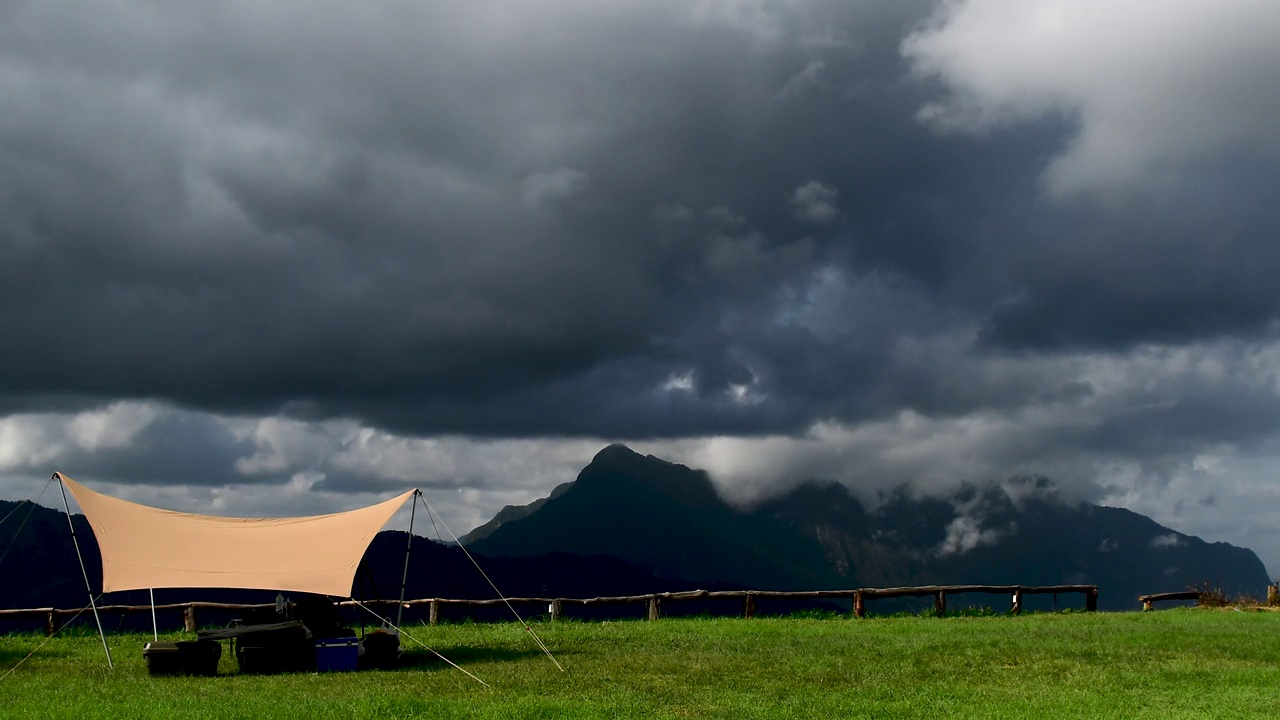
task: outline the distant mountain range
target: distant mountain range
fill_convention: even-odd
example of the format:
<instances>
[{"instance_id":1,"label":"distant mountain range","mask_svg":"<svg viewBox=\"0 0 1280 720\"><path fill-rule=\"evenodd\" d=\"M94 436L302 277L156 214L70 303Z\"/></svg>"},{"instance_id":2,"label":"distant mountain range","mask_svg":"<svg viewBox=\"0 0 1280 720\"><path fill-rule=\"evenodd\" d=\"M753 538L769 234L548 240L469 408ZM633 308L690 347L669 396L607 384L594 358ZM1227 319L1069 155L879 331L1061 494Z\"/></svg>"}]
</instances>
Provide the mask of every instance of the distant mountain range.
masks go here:
<instances>
[{"instance_id":1,"label":"distant mountain range","mask_svg":"<svg viewBox=\"0 0 1280 720\"><path fill-rule=\"evenodd\" d=\"M1134 609L1137 594L1178 590L1209 584L1233 595L1264 596L1269 579L1264 565L1252 551L1179 533L1125 509L1061 502L1050 480L1034 477L1018 478L1002 485L966 486L950 497L916 497L904 486L870 511L842 484L805 484L745 511L720 499L706 473L614 445L603 449L575 480L529 506L505 509L461 540L476 553L490 557L529 558L553 553L613 557L663 577L694 583L724 583L760 589L796 590L933 584L1098 584L1102 609Z\"/></svg>"},{"instance_id":2,"label":"distant mountain range","mask_svg":"<svg viewBox=\"0 0 1280 720\"><path fill-rule=\"evenodd\" d=\"M843 485L807 484L746 510L721 500L705 473L613 445L603 449L577 477L531 505L506 508L462 539L500 589L509 596L586 597L704 589L812 590L942 583L1042 584L1087 583L1099 585L1101 609L1135 610L1137 594L1183 589L1208 583L1229 593L1264 596L1270 578L1253 551L1180 534L1128 510L1060 502L1047 479L1026 477L1002 485L969 486L946 498L917 497L904 487L873 509L866 508ZM87 595L64 513L39 506L20 507L0 528L0 607L82 607ZM414 537L407 597L493 598L493 590L458 547ZM407 535L389 531L378 534L364 559L354 593L360 597L398 597ZM264 601L275 593L157 590L157 603L190 600ZM100 563L95 540L82 515L73 516L92 585L100 586ZM110 603L146 603L146 592L113 594ZM0 518L16 508L14 503L0 502ZM989 597L973 597L975 603L994 604Z\"/></svg>"}]
</instances>

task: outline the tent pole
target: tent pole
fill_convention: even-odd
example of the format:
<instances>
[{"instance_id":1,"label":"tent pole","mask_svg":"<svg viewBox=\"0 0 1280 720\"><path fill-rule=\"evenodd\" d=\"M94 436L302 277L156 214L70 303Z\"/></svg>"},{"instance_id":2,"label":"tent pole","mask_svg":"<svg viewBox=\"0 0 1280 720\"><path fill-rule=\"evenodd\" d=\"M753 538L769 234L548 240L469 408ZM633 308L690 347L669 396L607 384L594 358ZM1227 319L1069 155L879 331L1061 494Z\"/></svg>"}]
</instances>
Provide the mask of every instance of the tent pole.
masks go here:
<instances>
[{"instance_id":1,"label":"tent pole","mask_svg":"<svg viewBox=\"0 0 1280 720\"><path fill-rule=\"evenodd\" d=\"M97 627L108 663L109 669L113 669L113 663L105 637L87 573L72 520L66 495L65 487L59 475L55 474L54 477L58 479L68 522L73 542L80 565Z\"/></svg>"},{"instance_id":2,"label":"tent pole","mask_svg":"<svg viewBox=\"0 0 1280 720\"><path fill-rule=\"evenodd\" d=\"M411 509L411 520L408 533L408 539L406 549L404 567L402 578L402 583L396 623L397 628L401 625L409 567L410 553L412 545L413 527L416 511L416 504L417 498L421 493L420 489L415 489Z\"/></svg>"},{"instance_id":3,"label":"tent pole","mask_svg":"<svg viewBox=\"0 0 1280 720\"><path fill-rule=\"evenodd\" d=\"M149 592L151 608L151 614L153 622L153 636L155 641L158 641L158 627L156 617L156 613L154 597L154 589L149 587Z\"/></svg>"}]
</instances>

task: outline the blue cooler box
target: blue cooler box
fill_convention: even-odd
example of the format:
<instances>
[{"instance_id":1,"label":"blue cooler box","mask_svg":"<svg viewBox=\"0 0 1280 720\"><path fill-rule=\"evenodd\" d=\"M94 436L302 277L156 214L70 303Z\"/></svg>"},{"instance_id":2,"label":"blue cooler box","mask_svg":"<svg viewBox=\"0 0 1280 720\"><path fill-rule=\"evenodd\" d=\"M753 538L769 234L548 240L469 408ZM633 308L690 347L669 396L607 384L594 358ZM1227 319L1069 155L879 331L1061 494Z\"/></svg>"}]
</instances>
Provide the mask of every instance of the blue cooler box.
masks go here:
<instances>
[{"instance_id":1,"label":"blue cooler box","mask_svg":"<svg viewBox=\"0 0 1280 720\"><path fill-rule=\"evenodd\" d=\"M334 672L353 671L357 670L359 651L359 638L352 637L320 638L315 640L317 672Z\"/></svg>"}]
</instances>

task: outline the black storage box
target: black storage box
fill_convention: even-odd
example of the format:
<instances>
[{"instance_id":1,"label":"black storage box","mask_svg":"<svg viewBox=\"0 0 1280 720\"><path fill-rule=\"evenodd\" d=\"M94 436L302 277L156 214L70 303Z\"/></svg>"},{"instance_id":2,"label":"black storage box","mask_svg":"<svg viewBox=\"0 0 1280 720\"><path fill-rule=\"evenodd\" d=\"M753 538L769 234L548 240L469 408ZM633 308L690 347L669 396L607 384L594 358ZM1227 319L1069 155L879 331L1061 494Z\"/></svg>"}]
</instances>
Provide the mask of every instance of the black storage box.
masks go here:
<instances>
[{"instance_id":1,"label":"black storage box","mask_svg":"<svg viewBox=\"0 0 1280 720\"><path fill-rule=\"evenodd\" d=\"M222 650L220 642L209 640L197 640L195 641L163 642L149 642L144 646L143 653L150 674L154 676L182 674L197 675L216 675Z\"/></svg>"},{"instance_id":2,"label":"black storage box","mask_svg":"<svg viewBox=\"0 0 1280 720\"><path fill-rule=\"evenodd\" d=\"M245 632L235 637L237 663L242 673L263 674L286 672L314 672L316 668L315 646L307 629L300 625L290 628Z\"/></svg>"}]
</instances>

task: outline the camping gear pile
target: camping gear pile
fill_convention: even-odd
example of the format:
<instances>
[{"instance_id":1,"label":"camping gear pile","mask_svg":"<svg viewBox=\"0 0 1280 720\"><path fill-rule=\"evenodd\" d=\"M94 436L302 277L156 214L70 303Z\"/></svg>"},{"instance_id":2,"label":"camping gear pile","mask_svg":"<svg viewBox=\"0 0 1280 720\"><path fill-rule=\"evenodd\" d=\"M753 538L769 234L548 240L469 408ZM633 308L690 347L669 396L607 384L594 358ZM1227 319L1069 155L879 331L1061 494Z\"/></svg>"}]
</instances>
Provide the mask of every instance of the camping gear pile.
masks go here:
<instances>
[{"instance_id":1,"label":"camping gear pile","mask_svg":"<svg viewBox=\"0 0 1280 720\"><path fill-rule=\"evenodd\" d=\"M369 668L392 669L397 663L400 652L398 635L379 629L358 638L354 630L343 626L336 606L330 599L319 596L304 596L298 603L291 603L278 596L276 606L249 615L226 628L197 631L198 641L148 642L142 651L151 675L216 675L222 649L221 641L230 639L240 672L248 674L270 674L286 672L341 672Z\"/></svg>"}]
</instances>

